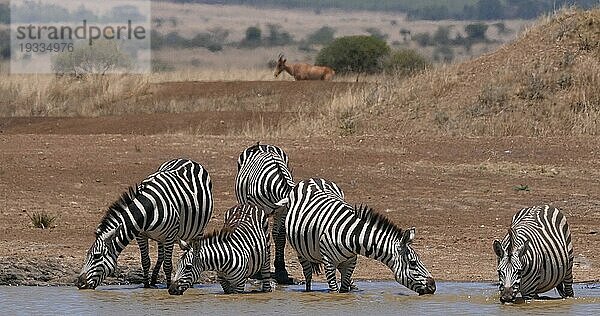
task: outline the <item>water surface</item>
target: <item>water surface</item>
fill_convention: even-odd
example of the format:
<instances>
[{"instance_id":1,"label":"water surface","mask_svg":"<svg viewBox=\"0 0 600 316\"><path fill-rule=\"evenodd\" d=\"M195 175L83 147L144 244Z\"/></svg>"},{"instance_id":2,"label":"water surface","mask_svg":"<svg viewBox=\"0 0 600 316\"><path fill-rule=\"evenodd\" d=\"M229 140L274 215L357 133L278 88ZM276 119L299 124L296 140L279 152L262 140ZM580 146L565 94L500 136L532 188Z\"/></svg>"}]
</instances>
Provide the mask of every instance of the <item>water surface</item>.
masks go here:
<instances>
[{"instance_id":1,"label":"water surface","mask_svg":"<svg viewBox=\"0 0 600 316\"><path fill-rule=\"evenodd\" d=\"M255 293L240 295L224 295L219 285L198 285L181 296L170 296L165 289L145 289L138 286L110 286L100 287L96 290L79 290L73 287L0 287L0 305L3 315L58 314L86 315L161 314L172 313L185 314L230 314L255 313L259 315L277 314L284 315L305 315L342 314L401 315L416 314L439 315L542 315L550 314L577 315L600 315L600 285L578 284L574 286L576 299L538 300L519 304L501 305L498 300L497 287L490 283L476 283L442 282L437 283L437 291L435 295L419 296L393 282L374 282L362 281L357 283L359 291L346 294L336 294L328 293L326 283L313 283L314 292L305 293L303 285L279 287L272 293ZM559 296L555 291L546 294L555 297ZM247 290L252 290L253 286L248 286Z\"/></svg>"}]
</instances>

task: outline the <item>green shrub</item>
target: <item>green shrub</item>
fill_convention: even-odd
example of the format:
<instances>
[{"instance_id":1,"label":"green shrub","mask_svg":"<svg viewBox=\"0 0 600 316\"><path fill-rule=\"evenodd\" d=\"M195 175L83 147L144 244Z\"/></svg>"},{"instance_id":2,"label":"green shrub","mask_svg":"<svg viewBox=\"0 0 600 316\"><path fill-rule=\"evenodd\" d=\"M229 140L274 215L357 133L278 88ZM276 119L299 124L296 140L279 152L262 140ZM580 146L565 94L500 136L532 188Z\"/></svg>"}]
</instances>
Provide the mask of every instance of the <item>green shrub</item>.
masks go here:
<instances>
[{"instance_id":1,"label":"green shrub","mask_svg":"<svg viewBox=\"0 0 600 316\"><path fill-rule=\"evenodd\" d=\"M317 56L316 61L316 65L323 65L331 67L337 72L342 74L347 73L374 73L382 71L384 58L388 56L390 49L386 42L371 36L345 36L337 39L327 46L322 49Z\"/></svg>"},{"instance_id":2,"label":"green shrub","mask_svg":"<svg viewBox=\"0 0 600 316\"><path fill-rule=\"evenodd\" d=\"M475 42L484 42L488 39L486 39L486 34L488 27L489 26L483 23L473 23L475 24L470 24L466 25L464 29L466 34L467 34L468 39L469 39Z\"/></svg>"},{"instance_id":3,"label":"green shrub","mask_svg":"<svg viewBox=\"0 0 600 316\"><path fill-rule=\"evenodd\" d=\"M282 26L275 24L268 24L267 26L269 29L269 35L265 39L267 46L282 46L287 45L293 42L293 37L289 32L282 30Z\"/></svg>"},{"instance_id":4,"label":"green shrub","mask_svg":"<svg viewBox=\"0 0 600 316\"><path fill-rule=\"evenodd\" d=\"M257 26L251 26L246 29L245 34L245 38L240 42L240 46L245 47L256 47L260 45L262 41L262 33L261 29Z\"/></svg>"},{"instance_id":5,"label":"green shrub","mask_svg":"<svg viewBox=\"0 0 600 316\"><path fill-rule=\"evenodd\" d=\"M414 35L413 34L412 39L413 41L417 42L418 45L422 47L431 46L434 44L431 35L428 33L418 33Z\"/></svg>"},{"instance_id":6,"label":"green shrub","mask_svg":"<svg viewBox=\"0 0 600 316\"><path fill-rule=\"evenodd\" d=\"M0 59L9 59L11 54L10 49L10 32L7 30L0 30Z\"/></svg>"},{"instance_id":7,"label":"green shrub","mask_svg":"<svg viewBox=\"0 0 600 316\"><path fill-rule=\"evenodd\" d=\"M414 50L410 49L401 49L393 52L386 60L384 66L386 72L396 74L405 75L409 75L417 71L423 70L429 66L430 62L424 57Z\"/></svg>"},{"instance_id":8,"label":"green shrub","mask_svg":"<svg viewBox=\"0 0 600 316\"><path fill-rule=\"evenodd\" d=\"M306 39L307 44L325 45L330 44L334 39L335 29L332 28L328 26L323 26L317 30L313 33L309 34Z\"/></svg>"}]
</instances>

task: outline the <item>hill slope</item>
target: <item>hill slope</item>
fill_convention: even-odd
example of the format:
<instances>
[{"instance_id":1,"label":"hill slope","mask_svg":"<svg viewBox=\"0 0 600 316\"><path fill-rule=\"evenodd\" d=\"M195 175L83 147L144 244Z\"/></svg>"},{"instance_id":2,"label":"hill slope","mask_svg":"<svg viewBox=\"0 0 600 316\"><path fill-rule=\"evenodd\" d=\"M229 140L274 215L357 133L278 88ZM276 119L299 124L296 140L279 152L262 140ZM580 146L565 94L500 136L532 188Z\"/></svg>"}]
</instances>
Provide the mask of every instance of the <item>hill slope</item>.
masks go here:
<instances>
[{"instance_id":1,"label":"hill slope","mask_svg":"<svg viewBox=\"0 0 600 316\"><path fill-rule=\"evenodd\" d=\"M540 21L513 43L505 46L494 52L464 63L433 69L402 81L384 84L375 92L381 95L384 101L362 110L361 116L368 118L369 126L361 126L367 131L382 131L390 133L419 133L450 134L474 136L483 135L522 135L526 136L600 134L600 9L586 11L566 10Z\"/></svg>"}]
</instances>

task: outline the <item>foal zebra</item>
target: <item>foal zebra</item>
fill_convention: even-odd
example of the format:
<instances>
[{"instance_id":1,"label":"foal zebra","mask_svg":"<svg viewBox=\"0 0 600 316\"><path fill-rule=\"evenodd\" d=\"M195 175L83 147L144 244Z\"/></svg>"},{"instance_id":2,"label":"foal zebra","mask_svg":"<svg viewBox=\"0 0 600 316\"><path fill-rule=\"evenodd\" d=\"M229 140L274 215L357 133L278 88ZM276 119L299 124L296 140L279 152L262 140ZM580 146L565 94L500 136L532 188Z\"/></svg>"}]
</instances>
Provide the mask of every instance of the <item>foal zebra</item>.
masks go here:
<instances>
[{"instance_id":1,"label":"foal zebra","mask_svg":"<svg viewBox=\"0 0 600 316\"><path fill-rule=\"evenodd\" d=\"M524 299L535 298L539 294L556 288L561 297L574 297L572 283L573 249L570 230L565 216L556 208L546 205L521 209L513 216L512 223L503 241L494 240L493 247L498 259L497 271L499 275L501 302L513 302L519 292Z\"/></svg>"},{"instance_id":2,"label":"foal zebra","mask_svg":"<svg viewBox=\"0 0 600 316\"><path fill-rule=\"evenodd\" d=\"M238 203L243 204L248 203L260 207L269 215L280 207L277 203L287 197L294 185L293 179L288 166L288 156L281 148L271 145L257 144L244 150L238 160L238 170L235 190ZM285 245L285 229L279 224L284 222L278 217L285 212L276 212L273 221L272 233L275 244L275 258L274 262L275 270L275 280L281 284L293 284L294 280L289 277L285 265L284 251Z\"/></svg>"},{"instance_id":3,"label":"foal zebra","mask_svg":"<svg viewBox=\"0 0 600 316\"><path fill-rule=\"evenodd\" d=\"M173 244L177 240L189 240L201 235L213 211L212 184L208 173L199 163L186 159L175 159L163 163L156 172L150 175L138 185L130 188L107 211L97 228L95 241L87 252L86 261L76 282L79 289L94 289L109 275L115 271L117 258L122 250L135 238L140 248L145 288L155 286L162 263L168 286L171 280ZM151 277L149 279L150 260L148 248L148 238L158 241L158 258Z\"/></svg>"},{"instance_id":4,"label":"foal zebra","mask_svg":"<svg viewBox=\"0 0 600 316\"><path fill-rule=\"evenodd\" d=\"M271 291L270 278L270 244L267 218L262 209L252 205L239 205L228 210L225 215L225 223L223 229L219 231L193 242L191 247L187 247L178 264L177 269L168 292L173 295L180 295L192 285L203 271L217 271L219 281L225 293L227 294L244 292L244 287L248 277L260 271L263 277L262 286L262 291Z\"/></svg>"},{"instance_id":5,"label":"foal zebra","mask_svg":"<svg viewBox=\"0 0 600 316\"><path fill-rule=\"evenodd\" d=\"M330 291L338 291L338 285L336 279L336 268L341 274L341 283L338 292L349 292L351 285L351 277L355 267L358 254L375 259L385 264L393 271L397 282L420 294L431 294L435 292L435 284L434 280L410 245L415 235L415 228L403 231L382 215L362 206L353 208L343 200L343 194L337 185L324 179L310 179L299 182L289 195L289 209L285 221L288 241L297 253L306 279L306 292L311 290L312 272L320 272L320 263L324 264L325 272Z\"/></svg>"}]
</instances>

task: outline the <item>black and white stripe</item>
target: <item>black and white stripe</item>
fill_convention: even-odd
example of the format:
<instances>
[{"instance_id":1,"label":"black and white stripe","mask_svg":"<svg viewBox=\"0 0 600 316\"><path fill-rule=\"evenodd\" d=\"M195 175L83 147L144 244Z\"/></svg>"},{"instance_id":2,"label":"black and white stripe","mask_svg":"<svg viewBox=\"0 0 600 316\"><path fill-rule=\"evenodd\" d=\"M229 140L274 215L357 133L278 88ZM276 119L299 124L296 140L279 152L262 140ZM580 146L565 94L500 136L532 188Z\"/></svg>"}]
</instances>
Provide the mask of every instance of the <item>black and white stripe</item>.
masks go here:
<instances>
[{"instance_id":1,"label":"black and white stripe","mask_svg":"<svg viewBox=\"0 0 600 316\"><path fill-rule=\"evenodd\" d=\"M274 214L272 233L275 243L275 258L274 262L275 270L275 280L281 284L290 284L294 282L288 275L285 265L284 251L285 245L285 229L278 224L282 222L279 216L285 213L284 211L274 212L281 207L277 203L286 198L294 185L293 179L288 164L288 156L281 148L271 145L257 144L244 150L238 160L238 170L235 190L238 203L243 204L248 203L260 207L268 214Z\"/></svg>"},{"instance_id":2,"label":"black and white stripe","mask_svg":"<svg viewBox=\"0 0 600 316\"><path fill-rule=\"evenodd\" d=\"M244 292L245 283L250 276L260 271L263 277L262 286L262 291L271 291L270 276L270 244L266 214L258 207L248 204L239 205L228 210L225 215L225 223L222 230L193 242L180 259L169 290L169 294L180 295L192 285L203 271L216 271L223 290L227 294Z\"/></svg>"},{"instance_id":3,"label":"black and white stripe","mask_svg":"<svg viewBox=\"0 0 600 316\"><path fill-rule=\"evenodd\" d=\"M343 192L332 182L321 179L310 179L299 182L289 195L289 210L285 219L288 242L297 253L306 279L306 290L311 291L312 272L319 272L320 264L324 265L326 277L331 291L339 291L336 279L336 268L341 274L340 292L350 291L352 274L355 267L358 254L375 259L385 264L393 271L397 282L421 294L429 294L435 292L435 284L434 280L410 245L414 237L415 228L403 231L386 218L366 207L352 207L343 200Z\"/></svg>"},{"instance_id":4,"label":"black and white stripe","mask_svg":"<svg viewBox=\"0 0 600 316\"><path fill-rule=\"evenodd\" d=\"M502 241L494 241L493 247L498 259L498 270L500 284L501 302L513 302L519 293L525 299L535 298L539 294L556 288L561 298L574 296L572 284L573 249L570 230L566 218L559 209L546 205L521 209L513 217L509 231Z\"/></svg>"},{"instance_id":5,"label":"black and white stripe","mask_svg":"<svg viewBox=\"0 0 600 316\"><path fill-rule=\"evenodd\" d=\"M116 202L108 209L97 229L95 241L88 251L85 263L76 283L79 288L96 288L106 277L115 271L117 258L122 250L135 238L140 248L145 288L155 285L162 264L168 285L170 283L172 267L172 254L174 242L178 240L189 240L201 235L213 211L212 184L208 173L199 163L186 159L175 159L163 163L156 172L150 175L138 185L131 188ZM148 238L158 242L158 258L151 277L149 277L150 261L148 246Z\"/></svg>"}]
</instances>

